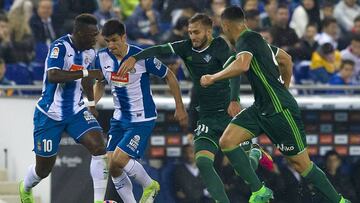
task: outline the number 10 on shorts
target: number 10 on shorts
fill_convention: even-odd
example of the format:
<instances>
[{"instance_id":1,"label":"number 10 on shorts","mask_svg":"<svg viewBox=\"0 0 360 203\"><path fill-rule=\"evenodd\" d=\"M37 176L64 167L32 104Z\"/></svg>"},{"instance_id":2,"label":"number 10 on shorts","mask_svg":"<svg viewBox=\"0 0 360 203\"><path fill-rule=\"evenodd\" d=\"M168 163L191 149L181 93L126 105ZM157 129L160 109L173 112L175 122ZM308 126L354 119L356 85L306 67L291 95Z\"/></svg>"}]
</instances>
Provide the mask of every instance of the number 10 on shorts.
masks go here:
<instances>
[{"instance_id":1,"label":"number 10 on shorts","mask_svg":"<svg viewBox=\"0 0 360 203\"><path fill-rule=\"evenodd\" d=\"M51 152L52 150L52 140L48 140L44 139L42 141L44 152Z\"/></svg>"}]
</instances>

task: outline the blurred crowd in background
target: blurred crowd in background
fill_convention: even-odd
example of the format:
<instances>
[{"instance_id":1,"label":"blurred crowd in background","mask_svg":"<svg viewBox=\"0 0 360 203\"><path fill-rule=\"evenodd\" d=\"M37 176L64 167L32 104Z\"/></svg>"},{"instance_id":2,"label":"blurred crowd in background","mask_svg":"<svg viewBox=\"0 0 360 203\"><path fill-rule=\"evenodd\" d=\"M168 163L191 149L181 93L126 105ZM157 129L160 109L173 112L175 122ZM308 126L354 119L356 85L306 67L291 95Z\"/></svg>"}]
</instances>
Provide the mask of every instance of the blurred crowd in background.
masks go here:
<instances>
[{"instance_id":1,"label":"blurred crowd in background","mask_svg":"<svg viewBox=\"0 0 360 203\"><path fill-rule=\"evenodd\" d=\"M0 0L0 85L22 85L41 84L44 72L44 63L50 43L54 40L64 35L72 32L73 21L75 16L81 13L92 13L97 17L100 29L107 19L118 18L126 24L129 43L144 47L156 44L187 39L187 20L197 12L203 12L209 14L214 22L214 37L222 36L220 25L220 14L228 5L240 5L246 13L248 28L261 33L267 41L287 51L292 56L294 63L294 84L314 85L319 84L344 85L356 85L360 83L360 5L356 0L231 0L67 0ZM176 73L178 80L190 82L189 75L181 60L175 57L168 57L163 59L164 63ZM353 94L353 91L333 91L321 92L321 93L336 94ZM20 93L10 90L2 90L0 95L9 96ZM99 36L96 49L105 47L105 41ZM242 82L247 83L246 77Z\"/></svg>"}]
</instances>

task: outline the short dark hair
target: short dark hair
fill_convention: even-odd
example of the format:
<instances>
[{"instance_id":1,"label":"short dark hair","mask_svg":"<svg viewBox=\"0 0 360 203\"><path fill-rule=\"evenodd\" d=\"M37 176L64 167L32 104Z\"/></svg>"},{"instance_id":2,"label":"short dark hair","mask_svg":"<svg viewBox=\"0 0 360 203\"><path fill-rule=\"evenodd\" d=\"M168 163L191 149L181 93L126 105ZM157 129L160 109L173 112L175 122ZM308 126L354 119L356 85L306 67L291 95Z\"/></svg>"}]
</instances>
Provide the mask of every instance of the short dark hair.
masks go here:
<instances>
[{"instance_id":1,"label":"short dark hair","mask_svg":"<svg viewBox=\"0 0 360 203\"><path fill-rule=\"evenodd\" d=\"M318 32L318 30L319 29L317 23L313 22L309 22L306 26L306 28L313 27L315 27Z\"/></svg>"},{"instance_id":2,"label":"short dark hair","mask_svg":"<svg viewBox=\"0 0 360 203\"><path fill-rule=\"evenodd\" d=\"M203 13L196 13L195 15L190 18L188 22L190 23L188 24L192 23L199 22L203 25L211 27L213 26L213 22L211 18L207 14Z\"/></svg>"},{"instance_id":3,"label":"short dark hair","mask_svg":"<svg viewBox=\"0 0 360 203\"><path fill-rule=\"evenodd\" d=\"M360 21L360 15L358 15L359 16L356 16L355 20L354 18L354 23Z\"/></svg>"},{"instance_id":4,"label":"short dark hair","mask_svg":"<svg viewBox=\"0 0 360 203\"><path fill-rule=\"evenodd\" d=\"M280 4L279 4L277 8L278 10L281 9L285 9L289 11L289 7L286 3L282 3Z\"/></svg>"},{"instance_id":5,"label":"short dark hair","mask_svg":"<svg viewBox=\"0 0 360 203\"><path fill-rule=\"evenodd\" d=\"M106 37L110 36L114 34L117 34L121 36L125 34L126 30L125 29L125 25L123 23L116 19L109 19L104 25L102 29L102 30L101 34Z\"/></svg>"},{"instance_id":6,"label":"short dark hair","mask_svg":"<svg viewBox=\"0 0 360 203\"><path fill-rule=\"evenodd\" d=\"M228 7L222 12L221 17L223 19L233 21L243 21L245 18L244 12L241 7L235 6L231 6L229 7Z\"/></svg>"},{"instance_id":7,"label":"short dark hair","mask_svg":"<svg viewBox=\"0 0 360 203\"><path fill-rule=\"evenodd\" d=\"M252 10L245 11L245 15L246 19L254 19L260 15L260 12L259 11L255 9L250 9Z\"/></svg>"},{"instance_id":8,"label":"short dark hair","mask_svg":"<svg viewBox=\"0 0 360 203\"><path fill-rule=\"evenodd\" d=\"M326 55L331 53L335 51L335 50L332 44L330 43L325 43L319 47L321 53Z\"/></svg>"},{"instance_id":9,"label":"short dark hair","mask_svg":"<svg viewBox=\"0 0 360 203\"><path fill-rule=\"evenodd\" d=\"M97 26L97 20L95 16L91 14L87 13L84 13L77 16L76 17L74 23L74 32L81 30L84 26L93 25Z\"/></svg>"},{"instance_id":10,"label":"short dark hair","mask_svg":"<svg viewBox=\"0 0 360 203\"><path fill-rule=\"evenodd\" d=\"M323 27L328 27L330 24L337 23L336 19L332 17L326 17L322 22L322 27L325 28Z\"/></svg>"},{"instance_id":11,"label":"short dark hair","mask_svg":"<svg viewBox=\"0 0 360 203\"><path fill-rule=\"evenodd\" d=\"M353 68L354 70L355 62L353 60L345 59L343 59L340 66L340 70L344 68L345 65L351 65Z\"/></svg>"},{"instance_id":12,"label":"short dark hair","mask_svg":"<svg viewBox=\"0 0 360 203\"><path fill-rule=\"evenodd\" d=\"M2 14L1 12L0 17L0 21L3 22L9 22L8 17L7 18L6 14Z\"/></svg>"},{"instance_id":13,"label":"short dark hair","mask_svg":"<svg viewBox=\"0 0 360 203\"><path fill-rule=\"evenodd\" d=\"M360 34L354 34L352 37L352 41L355 41L360 42Z\"/></svg>"},{"instance_id":14,"label":"short dark hair","mask_svg":"<svg viewBox=\"0 0 360 203\"><path fill-rule=\"evenodd\" d=\"M331 151L327 151L325 155L325 161L327 161L330 156L338 156L336 157L340 159L340 156L338 152L334 150L329 150Z\"/></svg>"},{"instance_id":15,"label":"short dark hair","mask_svg":"<svg viewBox=\"0 0 360 203\"><path fill-rule=\"evenodd\" d=\"M189 18L184 16L182 17L181 17L177 20L175 25L174 28L178 30L180 30L184 27L188 26L189 20Z\"/></svg>"}]
</instances>

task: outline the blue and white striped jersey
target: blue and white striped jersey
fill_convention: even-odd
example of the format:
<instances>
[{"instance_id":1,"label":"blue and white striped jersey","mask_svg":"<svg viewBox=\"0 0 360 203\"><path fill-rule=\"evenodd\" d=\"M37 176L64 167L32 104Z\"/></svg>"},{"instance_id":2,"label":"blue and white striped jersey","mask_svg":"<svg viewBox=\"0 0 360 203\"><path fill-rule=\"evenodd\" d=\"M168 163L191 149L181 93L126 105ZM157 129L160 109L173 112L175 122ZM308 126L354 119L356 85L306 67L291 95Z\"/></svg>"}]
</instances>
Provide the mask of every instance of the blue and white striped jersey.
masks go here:
<instances>
[{"instance_id":1,"label":"blue and white striped jersey","mask_svg":"<svg viewBox=\"0 0 360 203\"><path fill-rule=\"evenodd\" d=\"M122 61L126 60L129 56L133 55L141 51L142 49L128 44L128 51L126 56L121 60L119 60L107 49L100 50L97 55L95 61L95 68L102 70L104 76L107 82L111 87L114 105L115 110L113 116L114 119L126 122L139 122L153 120L157 117L156 107L151 94L149 75L150 73L162 78L166 76L168 68L155 58L150 58L136 62L134 69L121 78L117 73Z\"/></svg>"},{"instance_id":2,"label":"blue and white striped jersey","mask_svg":"<svg viewBox=\"0 0 360 203\"><path fill-rule=\"evenodd\" d=\"M70 37L72 35L66 35L54 41L51 45L45 63L45 67L43 83L42 95L37 104L38 109L52 119L59 121L63 120L77 113L85 107L85 105L82 96L81 79L64 83L49 83L47 76L47 71L53 69L58 69L68 71L76 71L90 68L96 54L94 49L91 49L83 51L78 51L75 47Z\"/></svg>"}]
</instances>

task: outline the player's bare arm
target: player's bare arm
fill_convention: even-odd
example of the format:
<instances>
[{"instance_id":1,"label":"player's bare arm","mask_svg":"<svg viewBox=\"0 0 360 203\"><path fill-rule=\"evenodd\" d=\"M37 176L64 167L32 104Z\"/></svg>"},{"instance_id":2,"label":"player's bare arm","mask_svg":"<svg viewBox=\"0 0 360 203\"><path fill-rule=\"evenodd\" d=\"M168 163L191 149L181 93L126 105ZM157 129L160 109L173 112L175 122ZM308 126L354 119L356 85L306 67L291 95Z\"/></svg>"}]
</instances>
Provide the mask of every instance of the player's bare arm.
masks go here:
<instances>
[{"instance_id":1,"label":"player's bare arm","mask_svg":"<svg viewBox=\"0 0 360 203\"><path fill-rule=\"evenodd\" d=\"M250 64L252 58L252 54L245 52L243 53L238 54L237 59L230 64L227 68L215 74L211 75L206 75L202 76L200 81L202 86L205 87L212 85L214 82L225 79L230 78L237 76L241 75L240 74L249 70Z\"/></svg>"},{"instance_id":2,"label":"player's bare arm","mask_svg":"<svg viewBox=\"0 0 360 203\"><path fill-rule=\"evenodd\" d=\"M95 107L94 98L94 93L93 88L94 80L91 78L87 77L82 79L81 83L83 91L85 94L89 102L88 108L91 113L96 117L98 116L98 113Z\"/></svg>"},{"instance_id":3,"label":"player's bare arm","mask_svg":"<svg viewBox=\"0 0 360 203\"><path fill-rule=\"evenodd\" d=\"M281 49L279 49L276 59L279 65L279 70L282 78L287 89L289 86L291 79L293 71L293 66L292 57L283 50Z\"/></svg>"},{"instance_id":4,"label":"player's bare arm","mask_svg":"<svg viewBox=\"0 0 360 203\"><path fill-rule=\"evenodd\" d=\"M105 90L105 83L107 83L103 80L105 79L101 80L96 80L96 81L93 88L94 92L94 99L96 104L98 103L104 94Z\"/></svg>"},{"instance_id":5,"label":"player's bare arm","mask_svg":"<svg viewBox=\"0 0 360 203\"><path fill-rule=\"evenodd\" d=\"M87 69L76 71L67 71L56 69L52 69L47 71L47 75L49 82L54 83L60 83L73 81L82 78L86 78L86 77L98 79L103 77L101 71L97 70L85 70Z\"/></svg>"},{"instance_id":6,"label":"player's bare arm","mask_svg":"<svg viewBox=\"0 0 360 203\"><path fill-rule=\"evenodd\" d=\"M165 77L166 81L175 100L176 107L174 116L176 120L178 120L180 124L180 126L186 129L188 124L188 115L186 111L185 107L183 103L180 88L178 82L174 74L171 70L168 70L167 74Z\"/></svg>"}]
</instances>

